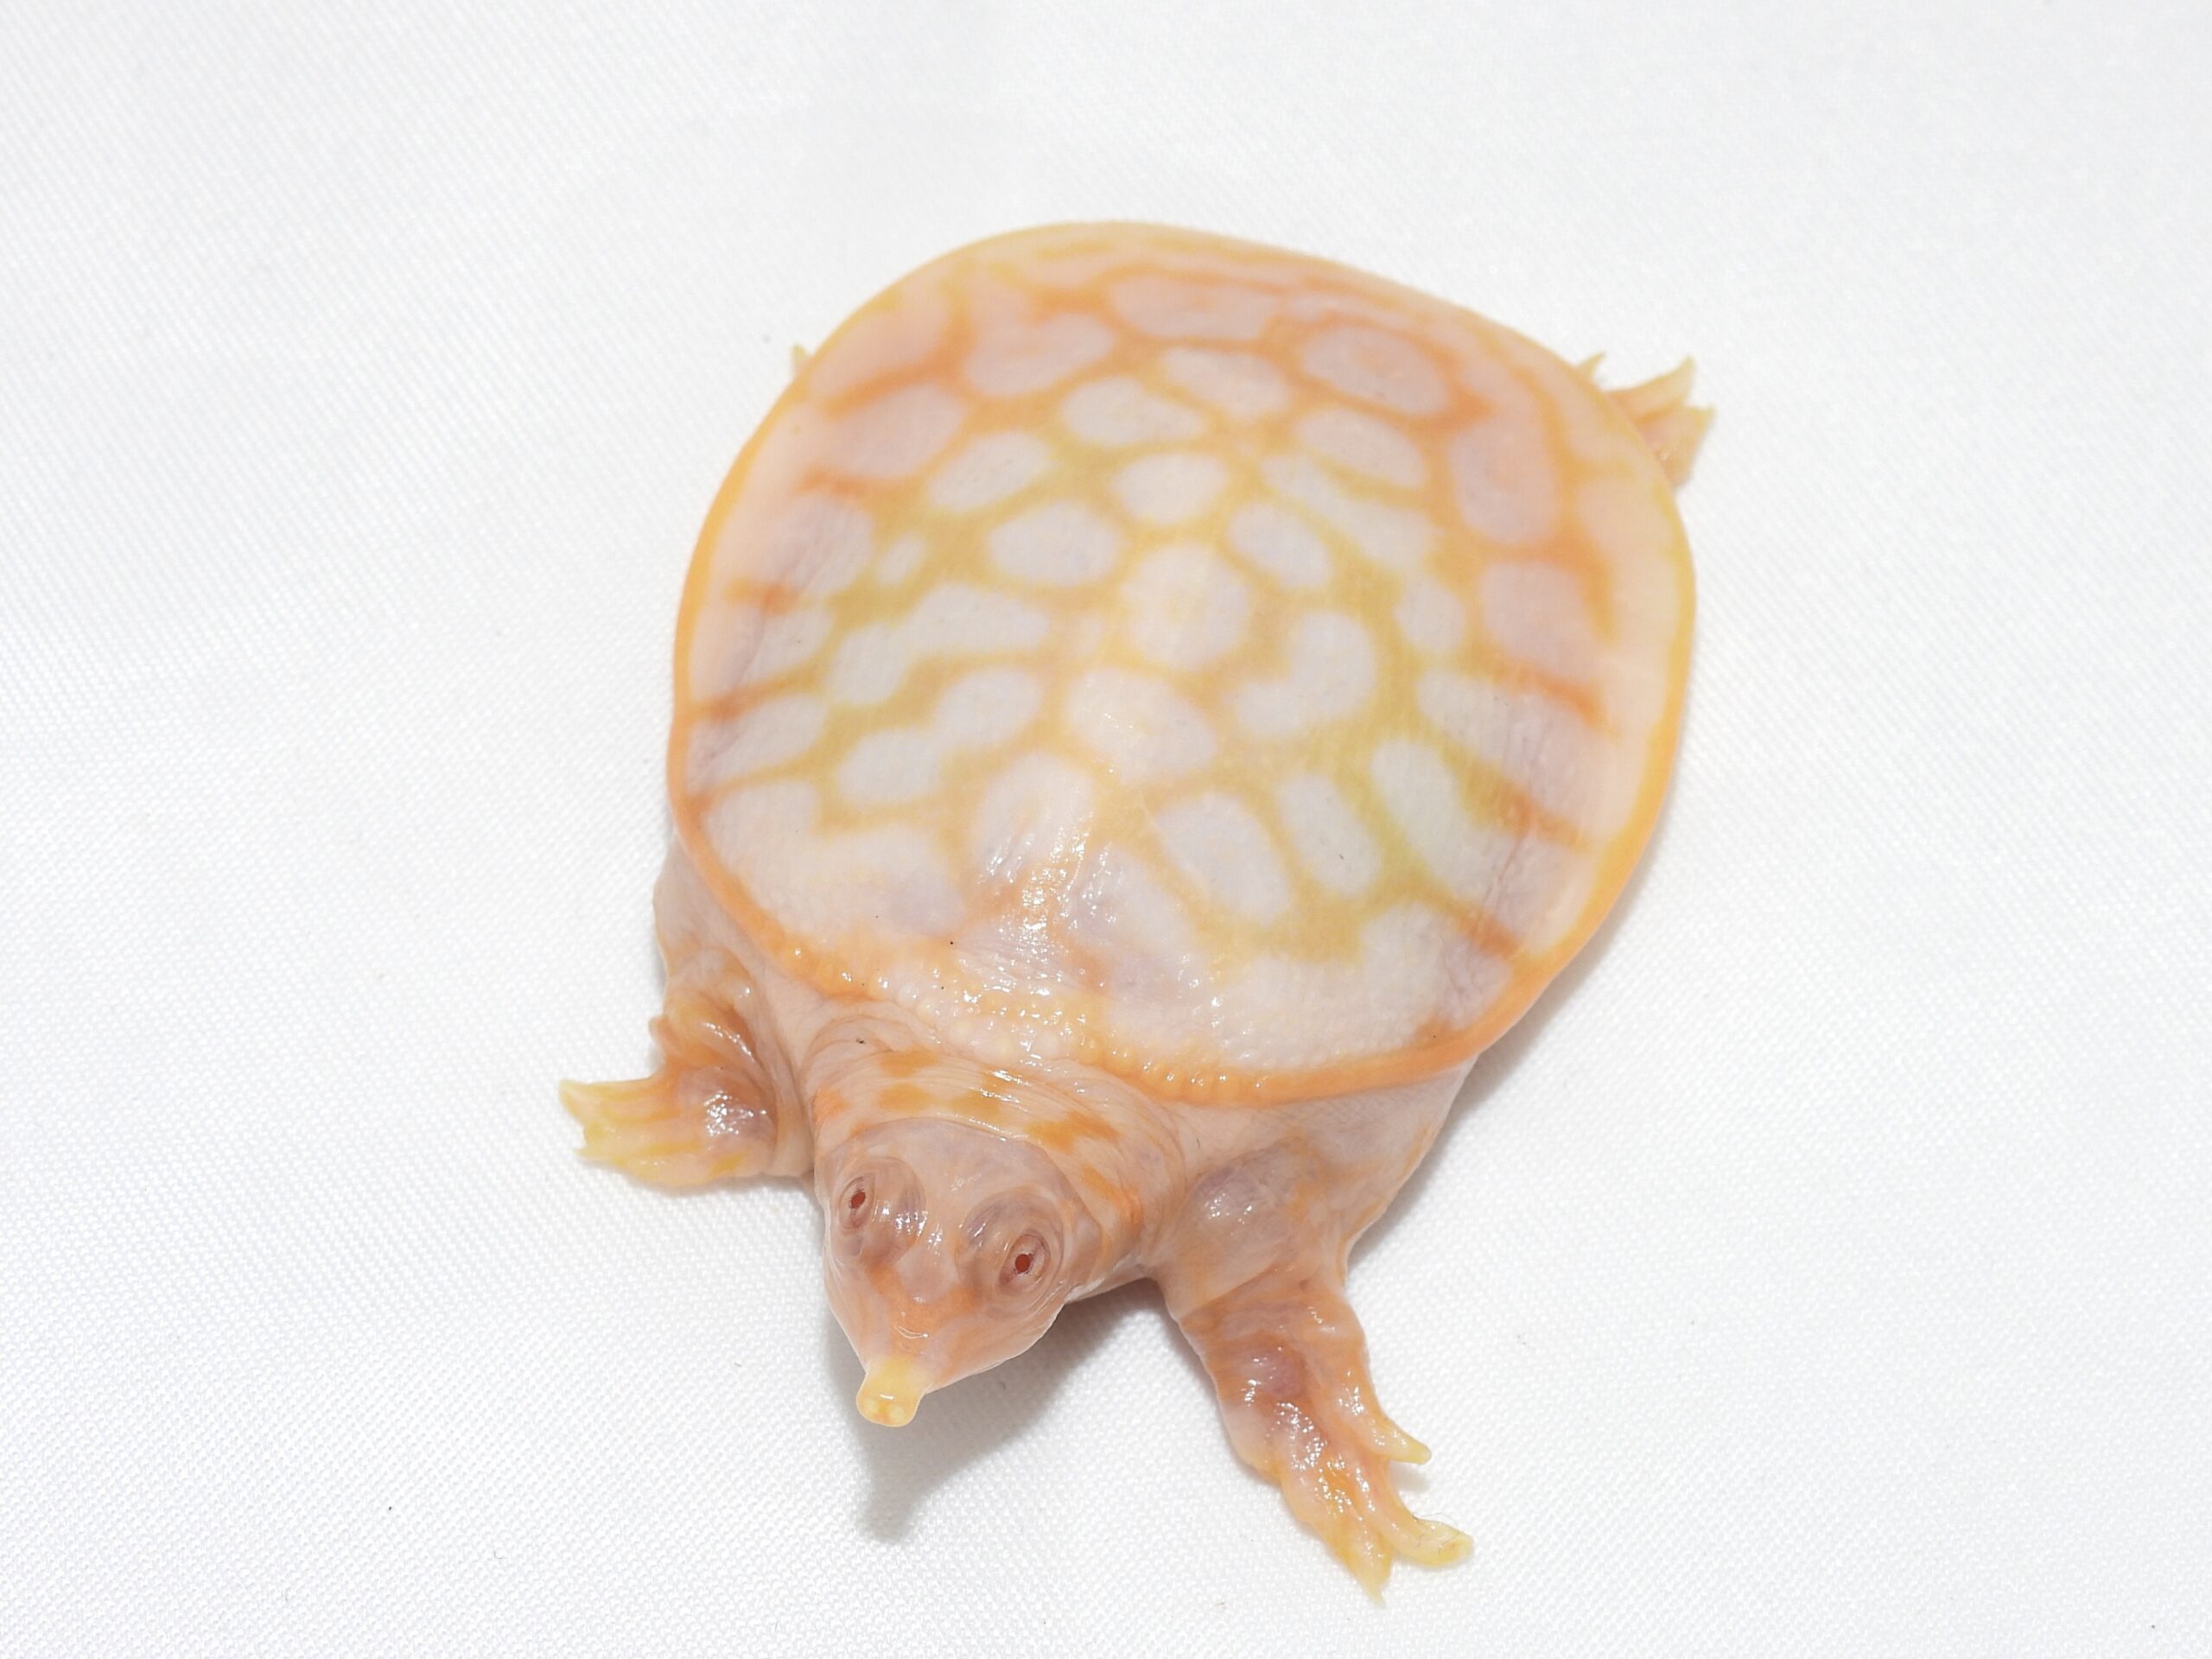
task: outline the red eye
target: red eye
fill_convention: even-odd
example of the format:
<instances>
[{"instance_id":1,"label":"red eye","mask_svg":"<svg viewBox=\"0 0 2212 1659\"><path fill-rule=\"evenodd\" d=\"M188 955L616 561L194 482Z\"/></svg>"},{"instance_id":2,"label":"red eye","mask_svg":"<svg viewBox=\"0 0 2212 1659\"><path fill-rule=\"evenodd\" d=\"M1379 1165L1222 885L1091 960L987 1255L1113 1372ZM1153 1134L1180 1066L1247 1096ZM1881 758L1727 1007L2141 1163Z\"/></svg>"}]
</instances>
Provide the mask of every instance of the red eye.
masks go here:
<instances>
[{"instance_id":1,"label":"red eye","mask_svg":"<svg viewBox=\"0 0 2212 1659\"><path fill-rule=\"evenodd\" d=\"M1001 1283L1008 1286L1027 1282L1042 1273L1048 1259L1047 1248L1043 1240L1034 1233L1025 1233L1009 1248L1001 1274Z\"/></svg>"},{"instance_id":2,"label":"red eye","mask_svg":"<svg viewBox=\"0 0 2212 1659\"><path fill-rule=\"evenodd\" d=\"M846 1255L869 1262L885 1261L902 1251L919 1235L924 1217L918 1184L910 1169L898 1160L874 1159L849 1178L830 1201L829 1216L832 1235Z\"/></svg>"},{"instance_id":3,"label":"red eye","mask_svg":"<svg viewBox=\"0 0 2212 1659\"><path fill-rule=\"evenodd\" d=\"M841 1196L836 1213L840 1229L849 1232L856 1230L866 1223L871 1211L873 1193L869 1182L864 1178L857 1178L849 1183Z\"/></svg>"}]
</instances>

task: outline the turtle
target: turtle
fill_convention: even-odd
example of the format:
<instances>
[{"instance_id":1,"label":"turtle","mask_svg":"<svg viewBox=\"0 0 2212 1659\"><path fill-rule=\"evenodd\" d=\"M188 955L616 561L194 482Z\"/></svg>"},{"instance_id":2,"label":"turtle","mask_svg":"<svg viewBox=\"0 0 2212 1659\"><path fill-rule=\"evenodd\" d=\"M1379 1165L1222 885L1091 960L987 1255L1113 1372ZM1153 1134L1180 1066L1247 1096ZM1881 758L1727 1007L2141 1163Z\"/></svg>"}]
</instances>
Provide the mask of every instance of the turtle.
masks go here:
<instances>
[{"instance_id":1,"label":"turtle","mask_svg":"<svg viewBox=\"0 0 2212 1659\"><path fill-rule=\"evenodd\" d=\"M667 779L675 830L654 899L667 983L651 1077L562 1090L593 1159L669 1187L765 1175L809 1179L824 1216L827 1300L865 1370L856 1406L877 1425L906 1425L925 1395L1028 1350L1067 1302L1149 1277L1212 1379L1230 1445L1372 1592L1398 1558L1440 1565L1468 1552L1466 1535L1405 1506L1390 1467L1428 1454L1380 1408L1346 1284L1347 1255L1428 1151L1476 1056L1524 1012L1608 913L1651 832L1676 750L1692 636L1693 570L1675 501L1711 416L1689 403L1694 365L1621 391L1473 312L1331 261L1181 228L1107 222L1026 229L957 249L892 283L808 354L728 474L696 543L678 618Z\"/></svg>"}]
</instances>

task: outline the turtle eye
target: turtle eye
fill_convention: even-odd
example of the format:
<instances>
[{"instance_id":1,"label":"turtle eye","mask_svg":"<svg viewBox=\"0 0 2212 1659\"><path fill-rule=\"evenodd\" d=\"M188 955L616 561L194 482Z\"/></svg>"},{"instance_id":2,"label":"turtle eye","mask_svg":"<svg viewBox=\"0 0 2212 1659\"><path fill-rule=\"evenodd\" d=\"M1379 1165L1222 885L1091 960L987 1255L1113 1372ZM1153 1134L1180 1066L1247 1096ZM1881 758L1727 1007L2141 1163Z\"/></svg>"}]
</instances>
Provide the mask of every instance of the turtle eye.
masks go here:
<instances>
[{"instance_id":1,"label":"turtle eye","mask_svg":"<svg viewBox=\"0 0 2212 1659\"><path fill-rule=\"evenodd\" d=\"M978 1294L1000 1296L1011 1304L1028 1302L1052 1282L1059 1255L1058 1230L1052 1218L1030 1202L1002 1198L988 1205L971 1217L965 1232L964 1271Z\"/></svg>"},{"instance_id":2,"label":"turtle eye","mask_svg":"<svg viewBox=\"0 0 2212 1659\"><path fill-rule=\"evenodd\" d=\"M1013 1289L1043 1281L1049 1270L1051 1258L1049 1243L1034 1230L1022 1233L1007 1249L998 1275L1001 1287Z\"/></svg>"},{"instance_id":3,"label":"turtle eye","mask_svg":"<svg viewBox=\"0 0 2212 1659\"><path fill-rule=\"evenodd\" d=\"M849 1180L841 1192L836 1206L836 1221L840 1230L848 1232L855 1231L864 1225L874 1210L874 1184L868 1176L861 1175Z\"/></svg>"},{"instance_id":4,"label":"turtle eye","mask_svg":"<svg viewBox=\"0 0 2212 1659\"><path fill-rule=\"evenodd\" d=\"M830 1205L830 1224L839 1248L868 1263L880 1262L901 1252L919 1232L922 1216L918 1182L908 1167L893 1160L867 1165L849 1178L838 1191Z\"/></svg>"}]
</instances>

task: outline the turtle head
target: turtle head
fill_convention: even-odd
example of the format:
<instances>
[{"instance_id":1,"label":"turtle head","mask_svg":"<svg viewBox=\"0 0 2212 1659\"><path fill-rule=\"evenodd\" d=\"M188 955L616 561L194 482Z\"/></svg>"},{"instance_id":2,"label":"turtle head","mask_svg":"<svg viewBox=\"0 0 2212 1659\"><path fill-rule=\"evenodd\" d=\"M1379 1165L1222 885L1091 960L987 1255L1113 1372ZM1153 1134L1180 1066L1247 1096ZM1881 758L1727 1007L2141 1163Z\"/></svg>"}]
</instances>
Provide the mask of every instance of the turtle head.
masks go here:
<instances>
[{"instance_id":1,"label":"turtle head","mask_svg":"<svg viewBox=\"0 0 2212 1659\"><path fill-rule=\"evenodd\" d=\"M1068 1299L1096 1284L1101 1231L1053 1154L1017 1133L1001 1132L925 1106L905 1116L879 1116L817 1154L817 1186L826 1212L825 1279L831 1308L868 1371L856 1405L869 1420L893 1427L910 1421L924 1393L996 1364L1027 1350L1045 1332Z\"/></svg>"}]
</instances>

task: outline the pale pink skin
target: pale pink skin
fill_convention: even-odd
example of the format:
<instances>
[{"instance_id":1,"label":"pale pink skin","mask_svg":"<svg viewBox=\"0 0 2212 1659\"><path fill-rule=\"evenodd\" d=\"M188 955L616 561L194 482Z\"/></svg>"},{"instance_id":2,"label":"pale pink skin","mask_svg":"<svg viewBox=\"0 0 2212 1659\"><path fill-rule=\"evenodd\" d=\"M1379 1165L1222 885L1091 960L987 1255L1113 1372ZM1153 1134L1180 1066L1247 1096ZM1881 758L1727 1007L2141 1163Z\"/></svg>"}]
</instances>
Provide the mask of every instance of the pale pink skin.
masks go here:
<instances>
[{"instance_id":1,"label":"pale pink skin","mask_svg":"<svg viewBox=\"0 0 2212 1659\"><path fill-rule=\"evenodd\" d=\"M1464 1534L1410 1515L1395 1491L1388 1465L1427 1457L1376 1405L1361 1330L1343 1294L1351 1243L1381 1215L1430 1147L1468 1070L1464 1065L1414 1084L1266 1107L1160 1103L1109 1073L1071 1061L1018 1078L955 1058L905 1010L880 1002L831 999L770 966L708 893L680 843L672 847L655 896L668 979L661 1072L639 1083L566 1089L592 1155L657 1184L682 1186L752 1175L808 1176L828 1217L824 1281L833 1311L868 1371L858 1404L876 1422L904 1424L923 1394L1008 1359L1038 1341L1065 1303L1143 1277L1154 1280L1215 1382L1230 1441L1242 1459L1279 1483L1292 1507L1370 1587L1380 1584L1396 1555L1438 1565L1465 1554Z\"/></svg>"},{"instance_id":2,"label":"pale pink skin","mask_svg":"<svg viewBox=\"0 0 2212 1659\"><path fill-rule=\"evenodd\" d=\"M1578 950L1627 879L1662 798L1688 671L1692 572L1674 502L1708 417L1688 404L1691 367L1618 392L1472 314L1328 263L1163 227L1104 225L1020 232L947 255L865 305L804 367L734 467L702 531L678 625L670 784L677 836L656 899L669 982L655 1077L568 1092L592 1155L665 1185L810 1172L825 1213L828 1297L868 1372L857 1404L879 1424L906 1423L924 1395L1027 1350L1068 1300L1149 1277L1214 1379L1232 1446L1370 1587L1400 1555L1433 1565L1465 1553L1461 1534L1407 1512L1389 1468L1427 1454L1380 1412L1344 1285L1346 1255L1427 1154L1471 1064Z\"/></svg>"}]
</instances>

